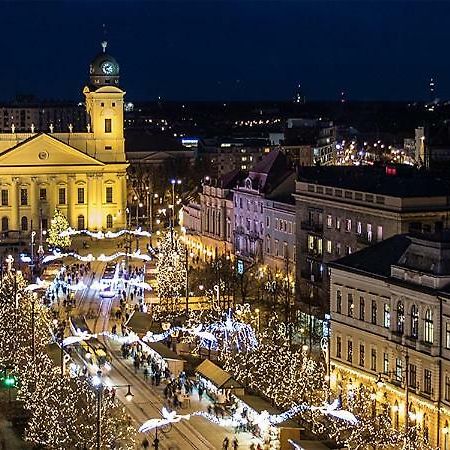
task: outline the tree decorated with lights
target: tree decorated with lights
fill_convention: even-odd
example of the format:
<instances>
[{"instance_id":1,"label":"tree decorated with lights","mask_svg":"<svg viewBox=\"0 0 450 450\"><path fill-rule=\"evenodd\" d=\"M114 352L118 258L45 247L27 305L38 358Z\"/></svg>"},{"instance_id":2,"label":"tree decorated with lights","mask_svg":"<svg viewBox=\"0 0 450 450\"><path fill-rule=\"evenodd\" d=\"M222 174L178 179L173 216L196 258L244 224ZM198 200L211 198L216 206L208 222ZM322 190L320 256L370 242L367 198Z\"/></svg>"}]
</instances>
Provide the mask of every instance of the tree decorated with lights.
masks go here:
<instances>
[{"instance_id":1,"label":"tree decorated with lights","mask_svg":"<svg viewBox=\"0 0 450 450\"><path fill-rule=\"evenodd\" d=\"M172 238L170 233L166 233L160 242L157 266L157 275L158 293L162 310L176 311L179 301L184 292L186 280L186 251L183 242L177 237Z\"/></svg>"},{"instance_id":2,"label":"tree decorated with lights","mask_svg":"<svg viewBox=\"0 0 450 450\"><path fill-rule=\"evenodd\" d=\"M66 217L60 210L56 208L49 228L48 233L47 242L49 246L56 247L64 249L69 248L71 244L71 240L70 236L61 236L61 233L69 228L69 223Z\"/></svg>"}]
</instances>

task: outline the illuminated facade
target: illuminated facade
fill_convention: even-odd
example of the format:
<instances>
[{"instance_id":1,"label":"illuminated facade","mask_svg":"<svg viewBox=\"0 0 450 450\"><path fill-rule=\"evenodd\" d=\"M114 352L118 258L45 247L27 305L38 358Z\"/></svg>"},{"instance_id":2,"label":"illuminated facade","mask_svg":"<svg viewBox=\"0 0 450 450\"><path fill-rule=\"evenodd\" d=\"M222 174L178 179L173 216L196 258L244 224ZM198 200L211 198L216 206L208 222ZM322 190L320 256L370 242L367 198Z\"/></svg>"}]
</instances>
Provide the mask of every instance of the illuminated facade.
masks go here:
<instances>
[{"instance_id":1,"label":"illuminated facade","mask_svg":"<svg viewBox=\"0 0 450 450\"><path fill-rule=\"evenodd\" d=\"M125 93L119 86L119 67L115 59L106 53L106 43L102 43L103 51L99 53L90 66L90 83L83 89L89 121L85 131L75 131L70 124L67 133L56 133L51 123L48 132L17 133L13 124L10 132L0 134L0 210L1 230L4 236L30 233L31 229L46 228L56 207L62 211L73 228L106 229L122 228L125 224L126 194L126 171L128 164L125 156L123 122L123 101Z\"/></svg>"},{"instance_id":2,"label":"illuminated facade","mask_svg":"<svg viewBox=\"0 0 450 450\"><path fill-rule=\"evenodd\" d=\"M375 410L381 413L386 407L390 414L393 428L404 428L408 416L411 432L421 433L431 444L445 450L450 448L450 236L423 236L397 235L378 244L330 264L331 276L331 379L333 387L339 392L344 403L355 387L362 384L372 390Z\"/></svg>"}]
</instances>

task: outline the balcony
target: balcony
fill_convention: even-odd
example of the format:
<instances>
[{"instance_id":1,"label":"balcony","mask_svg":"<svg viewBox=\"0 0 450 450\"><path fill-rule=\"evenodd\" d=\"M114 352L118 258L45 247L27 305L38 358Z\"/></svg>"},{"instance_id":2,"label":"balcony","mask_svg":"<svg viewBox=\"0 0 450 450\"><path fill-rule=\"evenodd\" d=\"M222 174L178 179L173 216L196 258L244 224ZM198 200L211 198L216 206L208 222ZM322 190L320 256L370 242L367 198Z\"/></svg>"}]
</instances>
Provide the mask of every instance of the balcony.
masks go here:
<instances>
[{"instance_id":1,"label":"balcony","mask_svg":"<svg viewBox=\"0 0 450 450\"><path fill-rule=\"evenodd\" d=\"M300 226L302 230L310 231L316 233L322 233L323 231L323 225L322 223L307 221L302 221L300 225Z\"/></svg>"}]
</instances>

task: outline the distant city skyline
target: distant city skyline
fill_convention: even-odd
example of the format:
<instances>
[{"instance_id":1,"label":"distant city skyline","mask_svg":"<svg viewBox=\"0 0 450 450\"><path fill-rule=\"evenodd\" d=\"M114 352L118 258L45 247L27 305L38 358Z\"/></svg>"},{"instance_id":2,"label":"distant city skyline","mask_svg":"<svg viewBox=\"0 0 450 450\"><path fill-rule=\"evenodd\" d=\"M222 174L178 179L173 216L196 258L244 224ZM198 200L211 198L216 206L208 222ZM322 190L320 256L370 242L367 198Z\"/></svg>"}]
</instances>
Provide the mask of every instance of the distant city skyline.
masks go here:
<instances>
[{"instance_id":1,"label":"distant city skyline","mask_svg":"<svg viewBox=\"0 0 450 450\"><path fill-rule=\"evenodd\" d=\"M450 2L385 2L265 1L242 1L88 2L62 0L58 2L27 2L1 3L3 60L0 76L0 100L11 100L18 94L31 94L40 99L81 100L81 89L88 76L89 60L101 50L100 43L105 37L109 42L109 52L116 57L121 67L121 81L129 101L174 100L293 100L299 83L307 100L340 100L343 91L347 100L429 100L431 77L435 83L436 97L450 99L450 63L447 55L450 38L450 30L446 22L450 14Z\"/></svg>"}]
</instances>

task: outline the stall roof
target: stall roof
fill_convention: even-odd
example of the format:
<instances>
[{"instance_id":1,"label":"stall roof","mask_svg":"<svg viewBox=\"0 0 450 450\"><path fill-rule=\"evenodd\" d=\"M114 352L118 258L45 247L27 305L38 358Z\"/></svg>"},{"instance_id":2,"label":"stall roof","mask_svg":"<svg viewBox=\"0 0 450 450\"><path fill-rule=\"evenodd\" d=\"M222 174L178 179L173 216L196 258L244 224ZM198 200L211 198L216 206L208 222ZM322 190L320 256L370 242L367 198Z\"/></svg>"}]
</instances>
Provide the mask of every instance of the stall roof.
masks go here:
<instances>
[{"instance_id":1,"label":"stall roof","mask_svg":"<svg viewBox=\"0 0 450 450\"><path fill-rule=\"evenodd\" d=\"M272 415L276 415L281 414L280 410L273 406L268 402L260 397L255 395L236 395L239 399L249 407L258 413L265 411ZM299 424L292 420L286 420L278 425L282 427L293 428L301 428Z\"/></svg>"},{"instance_id":2,"label":"stall roof","mask_svg":"<svg viewBox=\"0 0 450 450\"><path fill-rule=\"evenodd\" d=\"M156 342L150 343L146 342L146 346L147 345L156 352L163 358L166 359L184 361L184 359L174 352L164 344L160 342Z\"/></svg>"},{"instance_id":3,"label":"stall roof","mask_svg":"<svg viewBox=\"0 0 450 450\"><path fill-rule=\"evenodd\" d=\"M330 450L330 447L322 443L317 441L297 440L291 440L293 444L294 442L300 449L305 450ZM295 447L293 446L293 448L297 448Z\"/></svg>"},{"instance_id":4,"label":"stall roof","mask_svg":"<svg viewBox=\"0 0 450 450\"><path fill-rule=\"evenodd\" d=\"M135 311L131 316L127 323L127 327L132 329L136 334L140 335L144 335L151 329L152 323L152 316L149 314L143 312Z\"/></svg>"},{"instance_id":5,"label":"stall roof","mask_svg":"<svg viewBox=\"0 0 450 450\"><path fill-rule=\"evenodd\" d=\"M195 369L198 373L212 382L217 388L221 389L242 388L242 387L231 375L209 360L205 360Z\"/></svg>"}]
</instances>

